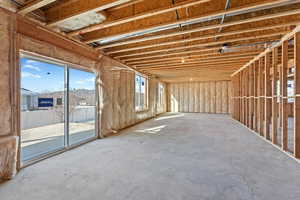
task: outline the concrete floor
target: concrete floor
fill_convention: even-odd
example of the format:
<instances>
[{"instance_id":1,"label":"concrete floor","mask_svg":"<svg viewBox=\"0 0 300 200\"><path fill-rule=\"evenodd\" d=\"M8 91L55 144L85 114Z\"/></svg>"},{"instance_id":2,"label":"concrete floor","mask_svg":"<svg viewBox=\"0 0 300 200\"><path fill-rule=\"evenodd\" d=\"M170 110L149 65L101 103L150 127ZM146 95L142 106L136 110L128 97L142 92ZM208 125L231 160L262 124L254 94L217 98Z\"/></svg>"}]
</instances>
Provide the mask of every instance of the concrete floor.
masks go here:
<instances>
[{"instance_id":1,"label":"concrete floor","mask_svg":"<svg viewBox=\"0 0 300 200\"><path fill-rule=\"evenodd\" d=\"M226 115L200 114L167 114L153 120L148 121L126 130L121 135L93 142L25 168L13 180L0 185L0 199L11 200L64 200L68 199L75 200L83 199L124 200L219 200L300 200L300 164L261 139Z\"/></svg>"},{"instance_id":2,"label":"concrete floor","mask_svg":"<svg viewBox=\"0 0 300 200\"><path fill-rule=\"evenodd\" d=\"M21 153L22 161L26 161L42 155L44 155L50 152L64 148L64 123L59 123L45 126L22 130L21 137L21 145L22 149ZM70 123L69 128L69 133L70 145L72 145L89 139L95 137L95 121L85 121L87 122Z\"/></svg>"}]
</instances>

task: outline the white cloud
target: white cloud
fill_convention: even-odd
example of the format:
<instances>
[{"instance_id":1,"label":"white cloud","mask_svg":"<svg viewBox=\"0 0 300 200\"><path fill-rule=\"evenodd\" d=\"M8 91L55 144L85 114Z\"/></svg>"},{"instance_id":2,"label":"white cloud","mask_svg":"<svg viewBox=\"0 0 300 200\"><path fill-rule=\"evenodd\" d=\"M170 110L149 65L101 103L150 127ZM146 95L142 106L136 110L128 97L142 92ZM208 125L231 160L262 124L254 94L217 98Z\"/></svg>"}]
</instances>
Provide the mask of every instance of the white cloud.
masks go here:
<instances>
[{"instance_id":1,"label":"white cloud","mask_svg":"<svg viewBox=\"0 0 300 200\"><path fill-rule=\"evenodd\" d=\"M28 64L27 64L23 66L24 68L33 69L31 70L41 71L39 67Z\"/></svg>"},{"instance_id":2,"label":"white cloud","mask_svg":"<svg viewBox=\"0 0 300 200\"><path fill-rule=\"evenodd\" d=\"M84 84L86 82L82 80L80 80L75 82L78 84Z\"/></svg>"},{"instance_id":3,"label":"white cloud","mask_svg":"<svg viewBox=\"0 0 300 200\"><path fill-rule=\"evenodd\" d=\"M21 75L22 78L30 77L33 78L41 78L41 76L39 75L28 72L22 72Z\"/></svg>"},{"instance_id":4,"label":"white cloud","mask_svg":"<svg viewBox=\"0 0 300 200\"><path fill-rule=\"evenodd\" d=\"M39 63L37 61L33 60L26 60L26 63L31 63L29 64L35 63Z\"/></svg>"},{"instance_id":5,"label":"white cloud","mask_svg":"<svg viewBox=\"0 0 300 200\"><path fill-rule=\"evenodd\" d=\"M92 77L92 78L81 80L76 81L77 84L84 84L88 82L94 82L95 80L96 79Z\"/></svg>"},{"instance_id":6,"label":"white cloud","mask_svg":"<svg viewBox=\"0 0 300 200\"><path fill-rule=\"evenodd\" d=\"M95 80L95 78L91 77L93 78L87 79L85 80L89 82L94 82Z\"/></svg>"}]
</instances>

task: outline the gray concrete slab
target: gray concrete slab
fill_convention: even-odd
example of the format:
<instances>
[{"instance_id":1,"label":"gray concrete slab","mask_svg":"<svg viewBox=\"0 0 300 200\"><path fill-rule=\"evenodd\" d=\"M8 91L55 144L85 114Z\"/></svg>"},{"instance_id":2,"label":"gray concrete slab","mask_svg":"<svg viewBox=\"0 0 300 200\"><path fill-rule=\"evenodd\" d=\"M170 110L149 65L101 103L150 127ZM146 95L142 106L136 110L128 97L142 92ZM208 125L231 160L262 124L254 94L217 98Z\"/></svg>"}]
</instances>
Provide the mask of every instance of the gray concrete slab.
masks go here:
<instances>
[{"instance_id":1,"label":"gray concrete slab","mask_svg":"<svg viewBox=\"0 0 300 200\"><path fill-rule=\"evenodd\" d=\"M300 164L284 154L226 115L200 114L168 114L148 121L126 130L120 135L93 142L25 168L13 180L0 185L0 199L9 200L64 200L68 199L77 200L95 199L116 200L184 200L284 200L300 200Z\"/></svg>"},{"instance_id":2,"label":"gray concrete slab","mask_svg":"<svg viewBox=\"0 0 300 200\"><path fill-rule=\"evenodd\" d=\"M22 161L27 161L42 155L64 148L65 141L64 130L64 123L56 123L58 124L53 124L34 128L22 130L21 135L21 155ZM72 145L89 139L95 137L95 121L87 121L85 122L70 123L69 128L69 133L70 145Z\"/></svg>"}]
</instances>

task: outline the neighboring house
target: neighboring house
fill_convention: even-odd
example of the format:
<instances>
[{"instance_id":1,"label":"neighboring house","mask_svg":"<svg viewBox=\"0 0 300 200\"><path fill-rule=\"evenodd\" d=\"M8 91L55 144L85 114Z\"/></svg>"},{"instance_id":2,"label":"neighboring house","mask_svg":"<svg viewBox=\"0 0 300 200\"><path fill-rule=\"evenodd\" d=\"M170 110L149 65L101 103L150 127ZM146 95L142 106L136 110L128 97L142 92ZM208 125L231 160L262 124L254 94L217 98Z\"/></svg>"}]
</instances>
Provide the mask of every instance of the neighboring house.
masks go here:
<instances>
[{"instance_id":1,"label":"neighboring house","mask_svg":"<svg viewBox=\"0 0 300 200\"><path fill-rule=\"evenodd\" d=\"M21 94L22 98L21 99L21 111L35 110L38 109L38 93L36 93L27 89L23 88L21 88Z\"/></svg>"},{"instance_id":2,"label":"neighboring house","mask_svg":"<svg viewBox=\"0 0 300 200\"><path fill-rule=\"evenodd\" d=\"M94 90L80 89L76 89L78 90L72 89L74 90L70 90L69 95L69 101L71 106L94 106L95 104L95 92ZM58 107L63 105L64 97L64 91L56 91L58 92L41 93L39 94L39 98L53 98L54 102L53 100L54 107Z\"/></svg>"},{"instance_id":3,"label":"neighboring house","mask_svg":"<svg viewBox=\"0 0 300 200\"><path fill-rule=\"evenodd\" d=\"M51 109L50 107L48 108L39 108L38 101L39 98L53 98L53 108L57 108L63 106L64 100L64 91L53 92L37 93L34 92L24 88L22 88L21 91L22 96L21 101L21 110L24 111L44 109ZM94 106L95 104L95 95L94 90L78 89L80 90L71 90L69 94L69 99L71 107L72 106Z\"/></svg>"}]
</instances>

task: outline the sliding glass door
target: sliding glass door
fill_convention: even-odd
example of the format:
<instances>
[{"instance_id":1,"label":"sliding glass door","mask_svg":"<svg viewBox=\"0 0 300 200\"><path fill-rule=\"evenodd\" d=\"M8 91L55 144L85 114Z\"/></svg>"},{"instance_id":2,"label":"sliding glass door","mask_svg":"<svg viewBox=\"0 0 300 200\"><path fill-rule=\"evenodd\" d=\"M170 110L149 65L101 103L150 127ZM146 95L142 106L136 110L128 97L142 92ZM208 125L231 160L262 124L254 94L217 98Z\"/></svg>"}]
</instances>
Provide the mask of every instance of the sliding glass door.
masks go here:
<instances>
[{"instance_id":1,"label":"sliding glass door","mask_svg":"<svg viewBox=\"0 0 300 200\"><path fill-rule=\"evenodd\" d=\"M20 92L20 109L21 114L20 118L21 132L21 159L23 163L63 149L68 147L88 140L96 136L96 104L95 75L94 73L71 68L67 65L42 58L25 55L21 55L20 64L21 77Z\"/></svg>"},{"instance_id":2,"label":"sliding glass door","mask_svg":"<svg viewBox=\"0 0 300 200\"><path fill-rule=\"evenodd\" d=\"M65 144L65 119L64 115L65 87L65 67L62 65L44 62L25 57L21 58L21 86L20 90L21 96L21 136L22 160L26 161L52 151L64 148Z\"/></svg>"},{"instance_id":3,"label":"sliding glass door","mask_svg":"<svg viewBox=\"0 0 300 200\"><path fill-rule=\"evenodd\" d=\"M69 69L69 114L69 134L70 144L72 145L90 138L95 136L95 126L96 106L95 74L88 72L75 69Z\"/></svg>"}]
</instances>

